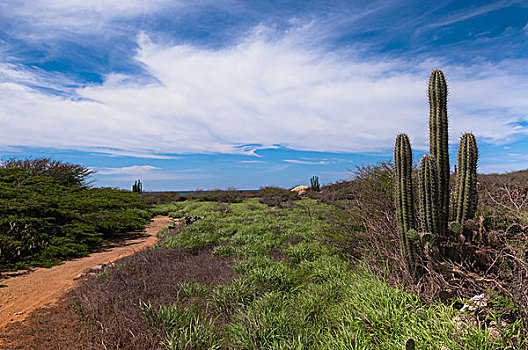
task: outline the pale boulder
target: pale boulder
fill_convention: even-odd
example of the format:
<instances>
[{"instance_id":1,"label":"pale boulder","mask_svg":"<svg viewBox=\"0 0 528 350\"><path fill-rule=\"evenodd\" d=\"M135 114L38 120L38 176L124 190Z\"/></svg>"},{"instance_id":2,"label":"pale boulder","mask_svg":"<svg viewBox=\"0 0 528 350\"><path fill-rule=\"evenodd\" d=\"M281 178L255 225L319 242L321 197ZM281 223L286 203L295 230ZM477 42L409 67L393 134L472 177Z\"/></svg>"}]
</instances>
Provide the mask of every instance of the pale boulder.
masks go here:
<instances>
[{"instance_id":1,"label":"pale boulder","mask_svg":"<svg viewBox=\"0 0 528 350\"><path fill-rule=\"evenodd\" d=\"M307 193L310 188L310 186L298 186L290 190L296 192L297 192L298 195L303 195Z\"/></svg>"}]
</instances>

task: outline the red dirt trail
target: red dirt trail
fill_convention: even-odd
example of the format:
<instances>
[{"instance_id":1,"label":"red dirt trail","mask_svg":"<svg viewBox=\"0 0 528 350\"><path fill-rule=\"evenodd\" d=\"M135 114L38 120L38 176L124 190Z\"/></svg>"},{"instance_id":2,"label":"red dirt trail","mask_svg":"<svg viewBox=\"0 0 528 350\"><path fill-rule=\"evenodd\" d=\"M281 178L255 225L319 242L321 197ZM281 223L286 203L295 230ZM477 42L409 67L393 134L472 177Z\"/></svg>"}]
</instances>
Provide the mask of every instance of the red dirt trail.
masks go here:
<instances>
[{"instance_id":1,"label":"red dirt trail","mask_svg":"<svg viewBox=\"0 0 528 350\"><path fill-rule=\"evenodd\" d=\"M0 289L0 330L12 323L24 321L33 311L45 306L50 306L57 302L69 290L78 284L76 277L99 264L106 264L141 250L156 243L158 239L156 235L160 229L174 221L166 216L156 216L146 227L143 237L127 241L124 245L99 252L93 253L89 256L83 258L67 261L60 265L49 268L40 268L2 280L0 280L0 284L8 286Z\"/></svg>"}]
</instances>

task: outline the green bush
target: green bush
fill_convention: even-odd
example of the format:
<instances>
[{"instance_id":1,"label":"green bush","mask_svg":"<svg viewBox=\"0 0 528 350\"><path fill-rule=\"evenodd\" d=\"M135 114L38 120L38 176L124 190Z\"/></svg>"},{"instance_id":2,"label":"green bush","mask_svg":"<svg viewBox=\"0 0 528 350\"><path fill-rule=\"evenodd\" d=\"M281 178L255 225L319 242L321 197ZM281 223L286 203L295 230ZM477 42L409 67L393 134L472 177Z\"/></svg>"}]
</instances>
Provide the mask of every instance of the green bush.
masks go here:
<instances>
[{"instance_id":1,"label":"green bush","mask_svg":"<svg viewBox=\"0 0 528 350\"><path fill-rule=\"evenodd\" d=\"M107 188L93 188L83 185L83 181L65 181L65 176L52 175L42 171L38 172L20 167L0 168L0 252L0 268L24 268L30 266L48 266L66 258L83 256L97 248L107 239L118 233L142 229L150 217L150 213L146 211L139 195L130 192ZM68 168L82 173L82 169L72 165ZM69 179L76 179L72 174ZM61 167L56 164L56 169Z\"/></svg>"}]
</instances>

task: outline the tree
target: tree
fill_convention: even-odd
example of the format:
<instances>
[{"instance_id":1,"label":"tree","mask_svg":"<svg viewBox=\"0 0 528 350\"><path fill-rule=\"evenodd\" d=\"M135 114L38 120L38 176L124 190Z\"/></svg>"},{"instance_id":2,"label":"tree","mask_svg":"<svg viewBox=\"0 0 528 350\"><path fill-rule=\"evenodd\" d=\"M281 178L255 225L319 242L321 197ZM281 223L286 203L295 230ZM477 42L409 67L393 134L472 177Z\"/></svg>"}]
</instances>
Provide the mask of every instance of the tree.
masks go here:
<instances>
[{"instance_id":1,"label":"tree","mask_svg":"<svg viewBox=\"0 0 528 350\"><path fill-rule=\"evenodd\" d=\"M0 163L0 168L5 168L20 167L29 171L30 175L43 175L52 177L56 182L62 185L69 186L85 187L89 185L91 181L87 181L88 176L96 172L80 164L76 164L58 161L48 157L36 158L29 157L24 159L16 158L10 158Z\"/></svg>"}]
</instances>

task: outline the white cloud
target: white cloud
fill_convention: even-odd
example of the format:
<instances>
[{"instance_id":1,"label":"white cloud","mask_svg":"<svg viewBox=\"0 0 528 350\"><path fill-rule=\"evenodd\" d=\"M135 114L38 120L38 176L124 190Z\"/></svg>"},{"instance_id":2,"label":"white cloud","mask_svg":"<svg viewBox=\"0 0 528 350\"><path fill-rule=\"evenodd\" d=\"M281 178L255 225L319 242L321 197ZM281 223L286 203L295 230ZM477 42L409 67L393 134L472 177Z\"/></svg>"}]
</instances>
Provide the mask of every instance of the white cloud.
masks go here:
<instances>
[{"instance_id":1,"label":"white cloud","mask_svg":"<svg viewBox=\"0 0 528 350\"><path fill-rule=\"evenodd\" d=\"M43 36L51 36L62 35L62 31L89 33L99 32L115 19L126 19L163 10L169 8L177 8L183 6L183 2L171 0L151 0L147 1L141 0L5 0L0 3L0 12L27 23L30 27L42 29L34 34L27 34L35 36L34 40L41 40Z\"/></svg>"},{"instance_id":2,"label":"white cloud","mask_svg":"<svg viewBox=\"0 0 528 350\"><path fill-rule=\"evenodd\" d=\"M113 168L104 168L97 170L97 173L101 175L114 175L118 174L129 175L143 175L152 173L153 170L157 170L161 168L148 165L143 165L141 166L137 165L133 165L133 166Z\"/></svg>"},{"instance_id":3,"label":"white cloud","mask_svg":"<svg viewBox=\"0 0 528 350\"><path fill-rule=\"evenodd\" d=\"M97 175L104 175L100 180L105 181L105 177L110 177L114 181L131 182L137 180L138 178L142 181L176 180L212 179L216 177L215 175L202 173L202 169L189 169L178 171L166 171L161 168L149 165L131 165L133 166L117 167L110 167L95 169L91 169L96 171Z\"/></svg>"},{"instance_id":4,"label":"white cloud","mask_svg":"<svg viewBox=\"0 0 528 350\"><path fill-rule=\"evenodd\" d=\"M480 173L488 174L495 173L504 174L504 173L516 171L523 169L528 169L528 161L521 162L501 163L499 159L499 163L482 165L481 167L479 164L478 171Z\"/></svg>"},{"instance_id":5,"label":"white cloud","mask_svg":"<svg viewBox=\"0 0 528 350\"><path fill-rule=\"evenodd\" d=\"M153 173L141 174L119 175L111 177L111 182L108 184L113 184L120 182L124 184L132 184L135 180L139 179L143 182L144 190L151 190L152 181L170 181L199 180L208 180L217 178L217 175L207 174L188 174L182 173L160 172L151 172ZM104 178L99 178L97 182L99 184L103 184L106 182Z\"/></svg>"},{"instance_id":6,"label":"white cloud","mask_svg":"<svg viewBox=\"0 0 528 350\"><path fill-rule=\"evenodd\" d=\"M29 68L9 63L2 62L5 58L6 54L0 53L0 83L6 83L8 82L18 84L24 86L30 86L53 90L60 89L61 92L68 93L73 93L74 90L73 86L78 85L64 74L55 73L50 73L38 68Z\"/></svg>"},{"instance_id":7,"label":"white cloud","mask_svg":"<svg viewBox=\"0 0 528 350\"><path fill-rule=\"evenodd\" d=\"M282 161L294 164L311 165L327 165L330 163L327 161L315 161L299 160L295 160L287 159Z\"/></svg>"},{"instance_id":8,"label":"white cloud","mask_svg":"<svg viewBox=\"0 0 528 350\"><path fill-rule=\"evenodd\" d=\"M293 30L278 38L263 27L259 27L237 45L217 50L212 50L186 45L162 45L151 42L145 33L138 36L137 60L158 82L150 83L127 76L109 74L102 85L91 85L75 89L76 99L52 95L27 87L29 81L43 81L40 71L29 71L13 64L0 66L0 146L48 147L85 150L106 149L142 155L181 153L252 153L256 148L281 146L299 150L342 152L359 152L386 151L391 149L396 133L407 132L411 137L415 149L427 149L427 108L426 88L429 71L436 67L434 62L408 62L392 59L366 61L349 53L329 52L305 47L306 38L301 30ZM495 143L506 142L516 135L526 134L527 130L516 123L528 120L528 88L523 67L526 61L512 61L496 64L444 67L450 89L451 142L456 142L463 131L473 131L479 137ZM49 74L44 80L49 85Z\"/></svg>"},{"instance_id":9,"label":"white cloud","mask_svg":"<svg viewBox=\"0 0 528 350\"><path fill-rule=\"evenodd\" d=\"M450 88L450 99L451 131L452 141L456 141L465 132L473 131L479 136L494 144L503 144L511 141L514 136L528 134L528 128L517 123L528 121L528 101L525 96L528 92L528 84L526 80L526 74L521 67L525 67L528 62L523 60L508 60L497 64L477 64L471 67L446 67L446 71L451 71Z\"/></svg>"},{"instance_id":10,"label":"white cloud","mask_svg":"<svg viewBox=\"0 0 528 350\"><path fill-rule=\"evenodd\" d=\"M118 157L131 157L138 158L159 159L179 159L179 157L163 155L148 153L142 153L134 152L109 149L99 149L95 148L90 150L95 154L104 154L109 156Z\"/></svg>"}]
</instances>

